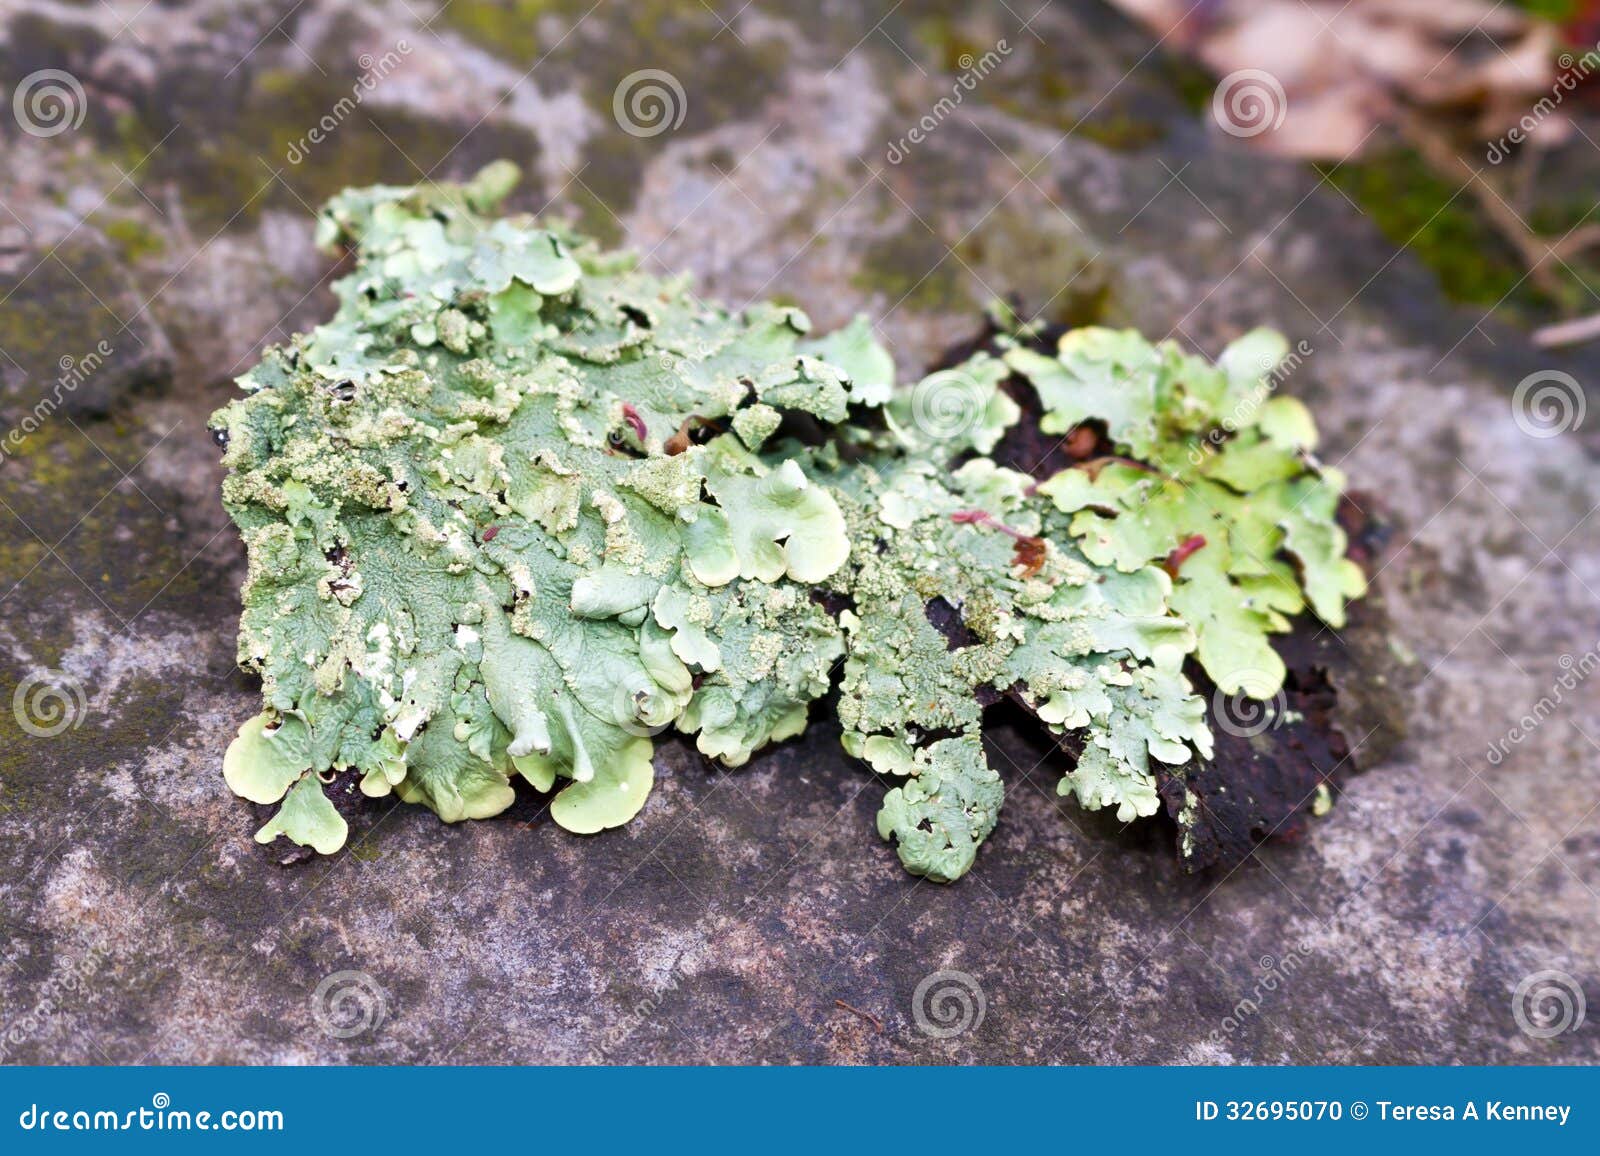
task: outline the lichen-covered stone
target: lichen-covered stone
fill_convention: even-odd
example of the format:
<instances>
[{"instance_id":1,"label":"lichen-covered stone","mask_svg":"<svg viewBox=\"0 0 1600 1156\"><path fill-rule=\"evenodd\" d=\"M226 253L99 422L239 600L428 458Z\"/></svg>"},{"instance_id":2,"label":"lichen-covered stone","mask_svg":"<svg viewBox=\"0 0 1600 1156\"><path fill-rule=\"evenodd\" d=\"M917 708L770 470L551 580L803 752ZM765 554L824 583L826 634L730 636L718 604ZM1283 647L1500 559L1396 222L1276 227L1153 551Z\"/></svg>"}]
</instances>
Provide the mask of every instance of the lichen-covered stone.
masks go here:
<instances>
[{"instance_id":1,"label":"lichen-covered stone","mask_svg":"<svg viewBox=\"0 0 1600 1156\"><path fill-rule=\"evenodd\" d=\"M4 24L6 82L46 66L72 69L91 96L83 130L45 141L8 131L6 207L34 231L61 205L139 216L166 250L125 264L177 354L172 388L125 394L108 420L74 419L140 488L64 420L48 422L0 467L0 572L0 694L43 665L81 678L91 709L81 728L39 740L0 709L0 812L8 919L0 1000L25 1020L48 999L57 1010L5 1056L23 1063L1019 1063L1595 1063L1594 1025L1542 1041L1518 1031L1510 997L1522 976L1559 967L1593 987L1600 863L1593 736L1576 697L1494 768L1483 753L1595 641L1581 583L1598 590L1594 414L1571 436L1534 441L1513 425L1508 394L1522 376L1557 365L1591 386L1600 376L1594 347L1541 352L1493 318L1451 312L1418 262L1300 167L1250 156L1174 95L1174 60L1100 2L1054 3L1023 29L999 6L837 4L823 21L759 0L731 22L748 48L696 4L669 38L647 39L631 5L583 5L551 4L482 53L430 11L308 0L292 11L204 0L116 13L104 5L20 5ZM904 374L970 337L990 291L1057 325L1116 324L1215 352L1258 323L1316 345L1282 390L1307 400L1373 528L1352 538L1376 586L1336 636L1310 621L1270 640L1289 665L1288 705L1307 719L1242 740L1216 729L1216 758L1188 774L1226 868L1196 878L1168 869L1165 820L1121 825L1051 796L1068 757L1007 703L990 709L984 748L1006 785L1005 815L969 878L949 889L909 886L869 830L881 790L844 756L820 705L807 732L730 775L707 767L689 743L656 740L656 793L629 828L591 841L564 834L530 792L498 821L443 829L425 809L361 798L349 775L324 788L351 826L347 850L320 863L286 841L250 846L271 810L230 798L215 770L260 686L232 669L244 555L217 502L216 450L200 429L263 342L329 316L307 209L343 186L467 173L498 154L527 163L520 201L637 247L724 301L779 294L831 328L868 309ZM617 78L644 67L667 67L686 83L690 116L678 132L635 140L609 119ZM897 169L881 169L882 148L951 87L960 52L982 53L1001 34L1017 50ZM402 34L413 56L310 162L284 169L283 152ZM349 968L371 974L389 999L382 1029L347 1039L320 1031L311 998L326 975ZM912 1016L919 980L942 967L969 971L989 999L980 1029L930 1039ZM1278 824L1311 783L1262 800L1238 780L1292 759L1311 777L1332 772L1336 807L1324 821ZM1066 460L1039 461L1014 425L993 456L1042 480ZM1592 172L1552 173L1549 157L1535 194L1592 201ZM1224 1018L1258 987L1268 958L1301 965L1239 1023ZM1296 739L1329 715L1355 753ZM1136 119L1145 132L1107 148L1095 126ZM906 256L883 248L895 236L926 238ZM882 1018L884 1031L835 1004L835 997Z\"/></svg>"},{"instance_id":2,"label":"lichen-covered stone","mask_svg":"<svg viewBox=\"0 0 1600 1156\"><path fill-rule=\"evenodd\" d=\"M585 834L626 823L643 807L653 782L653 735L675 726L721 763L738 767L763 745L798 734L844 658L839 710L847 750L903 784L889 789L877 825L910 871L944 882L964 875L999 816L1003 790L980 745L983 705L1008 693L1078 752L1059 790L1127 821L1159 810L1159 781L1213 751L1204 706L1182 669L1192 651L1222 688L1270 698L1284 674L1265 637L1307 602L1335 623L1362 582L1332 515L1340 480L1310 459L1316 431L1299 403L1257 397L1284 347L1269 333L1244 338L1215 366L1126 332L1077 330L1048 358L1013 337L897 394L892 361L862 320L818 340L798 309L759 304L734 315L570 232L488 215L516 178L502 161L462 186L376 187L342 193L321 212L319 239L357 253L334 319L268 353L240 382L248 393L212 418L230 471L223 496L251 555L238 655L262 675L265 713L245 726L225 760L228 783L252 802L287 802L259 836L336 850L345 827L318 784L330 772L359 776L362 793L425 804L447 821L494 816L514 802L513 775L544 791L566 782L551 811L560 825ZM1069 467L1041 484L986 457L1023 412L1001 386L1015 369L1039 395L1046 434L1099 424L1132 458Z\"/></svg>"}]
</instances>

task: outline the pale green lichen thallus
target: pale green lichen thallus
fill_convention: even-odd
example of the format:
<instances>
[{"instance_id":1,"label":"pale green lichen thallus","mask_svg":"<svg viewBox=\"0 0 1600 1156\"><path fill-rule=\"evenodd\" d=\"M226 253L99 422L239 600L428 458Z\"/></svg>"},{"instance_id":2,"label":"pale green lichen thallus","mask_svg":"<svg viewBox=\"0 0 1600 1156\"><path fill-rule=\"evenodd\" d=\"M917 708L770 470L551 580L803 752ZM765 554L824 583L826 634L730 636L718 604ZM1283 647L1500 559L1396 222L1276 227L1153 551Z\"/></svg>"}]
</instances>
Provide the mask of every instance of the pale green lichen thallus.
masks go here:
<instances>
[{"instance_id":1,"label":"pale green lichen thallus","mask_svg":"<svg viewBox=\"0 0 1600 1156\"><path fill-rule=\"evenodd\" d=\"M223 764L236 794L281 809L258 834L336 852L348 833L323 784L354 775L363 794L425 804L447 822L493 816L511 805L515 775L548 792L558 824L584 834L624 824L646 804L657 737L674 729L729 767L806 728L811 705L837 683L847 750L893 780L877 824L910 870L941 881L964 874L999 817L1003 790L980 745L983 688L1014 695L1079 751L1059 790L1128 819L1156 812L1158 768L1177 774L1212 749L1205 708L1182 669L1191 654L1222 688L1270 697L1284 673L1268 638L1305 607L1335 626L1363 583L1333 517L1342 479L1315 462L1315 430L1304 406L1262 392L1283 340L1260 330L1231 347L1216 365L1126 332L1073 330L1048 354L1016 341L904 389L865 319L821 337L798 309L760 304L734 314L561 227L490 215L517 175L502 161L464 185L349 190L321 211L319 241L355 253L332 321L267 352L211 423L225 449L224 501L249 551L238 659L262 677L264 712L244 723ZM1015 373L1037 390L1049 434L1101 422L1120 456L1071 467L1040 484L985 457L1022 414L1000 385ZM958 641L928 611L936 601L961 628Z\"/></svg>"}]
</instances>

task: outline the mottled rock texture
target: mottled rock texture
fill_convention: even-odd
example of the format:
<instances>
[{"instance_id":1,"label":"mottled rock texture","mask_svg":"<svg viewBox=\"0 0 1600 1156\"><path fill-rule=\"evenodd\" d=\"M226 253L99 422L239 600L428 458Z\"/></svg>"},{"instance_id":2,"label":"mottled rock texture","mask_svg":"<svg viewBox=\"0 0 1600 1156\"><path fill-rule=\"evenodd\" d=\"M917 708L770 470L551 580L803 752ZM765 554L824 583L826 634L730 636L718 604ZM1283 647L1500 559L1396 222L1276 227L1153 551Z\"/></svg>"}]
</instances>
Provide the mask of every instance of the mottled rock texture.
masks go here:
<instances>
[{"instance_id":1,"label":"mottled rock texture","mask_svg":"<svg viewBox=\"0 0 1600 1156\"><path fill-rule=\"evenodd\" d=\"M1600 1060L1600 1023L1542 1040L1518 1029L1512 990L1532 972L1563 971L1600 1003L1600 683L1557 679L1592 668L1600 635L1599 411L1559 438L1531 438L1513 419L1512 390L1531 372L1600 378L1594 355L1543 356L1493 318L1449 308L1431 277L1312 171L1254 157L1209 125L1192 80L1132 28L1088 1L1015 12L1003 5L840 5L588 3L216 3L0 5L3 414L10 432L100 340L115 350L0 462L0 707L0 815L0 1015L7 1061L1488 1062L1570 1063ZM868 310L908 375L978 329L985 300L1010 294L1048 321L1129 324L1215 352L1247 327L1267 323L1311 348L1286 387L1312 404L1329 446L1390 533L1373 569L1392 637L1354 625L1382 732L1350 740L1387 751L1297 842L1270 844L1235 872L1182 876L1161 822L1125 830L1054 797L1055 759L1025 727L1000 728L989 753L1008 778L1009 807L971 875L950 888L911 879L869 829L882 787L842 753L828 724L729 773L665 743L650 805L628 829L585 840L559 831L531 793L499 821L446 827L418 808L361 810L339 857L287 865L249 839L263 819L222 785L220 754L257 699L233 658L243 552L217 501L220 470L203 422L263 346L331 312L309 207L343 185L463 175L504 154L531 174L516 200L640 249L652 270L692 269L708 296L793 300L828 328ZM924 976L963 971L983 993L982 1021L946 1039L919 1028L913 1000ZM83 122L49 135L25 131L9 94L47 68L73 77ZM666 127L619 125L618 85L645 68L672 75Z\"/></svg>"}]
</instances>

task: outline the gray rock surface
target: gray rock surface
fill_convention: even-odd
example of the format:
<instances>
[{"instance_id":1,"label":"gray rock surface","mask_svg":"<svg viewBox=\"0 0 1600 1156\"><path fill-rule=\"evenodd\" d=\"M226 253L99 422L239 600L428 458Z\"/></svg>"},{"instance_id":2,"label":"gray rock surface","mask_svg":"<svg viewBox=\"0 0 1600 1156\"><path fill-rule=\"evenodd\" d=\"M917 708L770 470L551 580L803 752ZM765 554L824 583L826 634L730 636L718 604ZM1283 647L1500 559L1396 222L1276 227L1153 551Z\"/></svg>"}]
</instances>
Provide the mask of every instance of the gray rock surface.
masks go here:
<instances>
[{"instance_id":1,"label":"gray rock surface","mask_svg":"<svg viewBox=\"0 0 1600 1156\"><path fill-rule=\"evenodd\" d=\"M172 352L164 333L142 308L144 301L111 245L95 228L46 218L38 230L29 231L19 224L7 232L16 245L0 255L0 294L7 304L0 320L0 347L8 351L0 361L0 417L9 430L33 416L41 422L46 415L35 412L41 404L74 416L104 416L122 395L165 380L172 372Z\"/></svg>"},{"instance_id":2,"label":"gray rock surface","mask_svg":"<svg viewBox=\"0 0 1600 1156\"><path fill-rule=\"evenodd\" d=\"M587 3L6 3L0 4L0 84L9 95L49 68L73 78L63 132L0 107L5 261L44 245L49 262L8 272L0 314L40 340L6 369L7 422L46 396L48 367L109 340L125 357L6 450L0 469L0 719L0 1055L12 1062L1481 1062L1574 1063L1600 1060L1600 1022L1544 1039L1519 1029L1512 992L1528 976L1556 970L1600 1001L1600 688L1598 411L1557 438L1531 437L1514 418L1513 389L1534 372L1600 380L1594 357L1540 355L1492 318L1448 308L1430 277L1312 171L1255 157L1183 103L1169 60L1099 5L951 4L863 5ZM828 327L867 310L909 374L973 331L990 296L1015 294L1049 320L1130 323L1211 351L1252 324L1273 324L1312 349L1288 386L1317 410L1329 451L1392 529L1374 592L1392 619L1391 651L1409 734L1297 843L1268 845L1237 871L1184 877L1160 824L1126 829L1056 798L1051 757L1017 733L993 746L1010 794L1001 827L966 880L944 888L907 877L870 827L882 787L841 752L826 722L734 773L708 767L686 746L663 747L655 795L634 825L593 839L561 833L531 794L499 821L445 827L420 807L365 811L341 856L286 866L250 839L263 816L225 791L219 758L258 691L234 666L233 633L244 557L216 499L220 473L203 423L261 347L328 313L327 265L310 247L310 207L343 184L463 175L503 154L529 171L516 204L572 219L731 302L782 295ZM663 132L622 131L613 94L642 69L662 69L681 87ZM975 1023L944 1039L915 1008L960 1015L959 999L935 999L936 972L963 972Z\"/></svg>"}]
</instances>

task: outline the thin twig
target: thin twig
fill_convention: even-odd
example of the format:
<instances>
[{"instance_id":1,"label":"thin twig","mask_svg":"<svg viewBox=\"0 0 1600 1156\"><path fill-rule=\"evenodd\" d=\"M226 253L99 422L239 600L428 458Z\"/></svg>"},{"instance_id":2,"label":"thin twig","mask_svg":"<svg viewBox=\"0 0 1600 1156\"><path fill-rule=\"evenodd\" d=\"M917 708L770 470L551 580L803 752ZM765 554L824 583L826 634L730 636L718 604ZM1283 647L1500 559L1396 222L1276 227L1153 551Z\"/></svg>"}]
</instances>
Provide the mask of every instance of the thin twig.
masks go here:
<instances>
[{"instance_id":1,"label":"thin twig","mask_svg":"<svg viewBox=\"0 0 1600 1156\"><path fill-rule=\"evenodd\" d=\"M1568 287L1557 274L1543 263L1551 254L1551 247L1532 232L1504 199L1489 185L1485 176L1470 165L1445 138L1422 117L1402 102L1394 101L1395 126L1430 167L1450 179L1464 179L1489 223L1512 245L1528 269L1530 280L1555 301L1561 301Z\"/></svg>"},{"instance_id":2,"label":"thin twig","mask_svg":"<svg viewBox=\"0 0 1600 1156\"><path fill-rule=\"evenodd\" d=\"M884 1030L884 1023L878 1016L852 1005L841 999L836 999L835 1004L838 1008L846 1010L871 1023L880 1035Z\"/></svg>"},{"instance_id":3,"label":"thin twig","mask_svg":"<svg viewBox=\"0 0 1600 1156\"><path fill-rule=\"evenodd\" d=\"M1582 343L1600 338L1600 313L1589 316L1543 327L1534 331L1532 339L1535 344L1543 348L1549 348Z\"/></svg>"},{"instance_id":4,"label":"thin twig","mask_svg":"<svg viewBox=\"0 0 1600 1156\"><path fill-rule=\"evenodd\" d=\"M1578 228L1565 237L1551 244L1552 251L1558 258L1565 259L1572 257L1585 250L1600 244L1600 224L1588 224Z\"/></svg>"}]
</instances>

